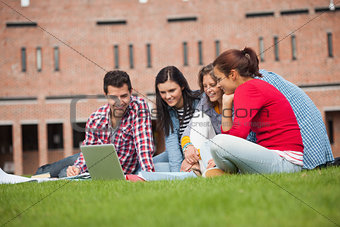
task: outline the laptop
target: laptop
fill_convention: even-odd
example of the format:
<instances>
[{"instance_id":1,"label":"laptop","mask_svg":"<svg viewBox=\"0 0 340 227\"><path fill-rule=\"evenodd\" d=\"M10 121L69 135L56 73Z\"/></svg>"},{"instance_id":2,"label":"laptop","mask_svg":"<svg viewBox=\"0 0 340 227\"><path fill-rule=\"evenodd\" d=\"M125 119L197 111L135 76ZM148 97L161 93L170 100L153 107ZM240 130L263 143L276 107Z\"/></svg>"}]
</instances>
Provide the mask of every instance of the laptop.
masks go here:
<instances>
[{"instance_id":1,"label":"laptop","mask_svg":"<svg viewBox=\"0 0 340 227\"><path fill-rule=\"evenodd\" d=\"M97 180L97 179L102 180L124 180L126 179L124 175L123 171L114 146L113 144L104 144L102 145L89 145L80 147L82 152L89 172L92 179Z\"/></svg>"}]
</instances>

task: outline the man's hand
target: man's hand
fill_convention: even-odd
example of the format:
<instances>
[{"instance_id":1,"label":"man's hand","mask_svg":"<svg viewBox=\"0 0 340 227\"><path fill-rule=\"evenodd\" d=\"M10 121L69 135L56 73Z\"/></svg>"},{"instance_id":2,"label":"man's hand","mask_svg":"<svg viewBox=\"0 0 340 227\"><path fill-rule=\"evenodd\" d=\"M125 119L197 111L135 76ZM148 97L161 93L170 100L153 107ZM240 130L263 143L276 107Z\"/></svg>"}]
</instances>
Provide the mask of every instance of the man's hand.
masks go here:
<instances>
[{"instance_id":1,"label":"man's hand","mask_svg":"<svg viewBox=\"0 0 340 227\"><path fill-rule=\"evenodd\" d=\"M80 169L78 167L74 166L69 166L67 169L67 177L79 175L80 171Z\"/></svg>"},{"instance_id":2,"label":"man's hand","mask_svg":"<svg viewBox=\"0 0 340 227\"><path fill-rule=\"evenodd\" d=\"M184 155L185 153L185 159L188 163L192 165L198 162L199 161L199 157L197 149L192 145L189 145L186 149Z\"/></svg>"}]
</instances>

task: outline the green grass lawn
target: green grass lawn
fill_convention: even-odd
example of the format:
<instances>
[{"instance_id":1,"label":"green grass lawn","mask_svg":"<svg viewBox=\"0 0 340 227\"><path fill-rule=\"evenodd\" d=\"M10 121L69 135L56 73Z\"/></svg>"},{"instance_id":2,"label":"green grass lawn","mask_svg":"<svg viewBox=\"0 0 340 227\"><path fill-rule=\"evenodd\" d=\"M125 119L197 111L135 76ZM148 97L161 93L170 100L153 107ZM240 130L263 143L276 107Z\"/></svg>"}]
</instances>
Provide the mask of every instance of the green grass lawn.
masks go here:
<instances>
[{"instance_id":1,"label":"green grass lawn","mask_svg":"<svg viewBox=\"0 0 340 227\"><path fill-rule=\"evenodd\" d=\"M0 225L15 226L68 226L75 225L146 226L306 226L340 226L340 168L332 167L326 169L300 172L295 174L254 175L231 175L210 179L200 178L177 181L142 182L110 181L62 181L39 183L26 183L14 185L0 185Z\"/></svg>"}]
</instances>

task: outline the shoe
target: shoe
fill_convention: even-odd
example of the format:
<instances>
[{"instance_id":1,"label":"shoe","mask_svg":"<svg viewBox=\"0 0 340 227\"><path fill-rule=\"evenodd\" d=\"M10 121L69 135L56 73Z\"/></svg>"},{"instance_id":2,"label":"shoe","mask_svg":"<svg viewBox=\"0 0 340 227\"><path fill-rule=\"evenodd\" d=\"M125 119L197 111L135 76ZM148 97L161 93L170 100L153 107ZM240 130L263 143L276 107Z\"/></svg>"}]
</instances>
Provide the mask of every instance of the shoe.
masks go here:
<instances>
[{"instance_id":1,"label":"shoe","mask_svg":"<svg viewBox=\"0 0 340 227\"><path fill-rule=\"evenodd\" d=\"M204 172L202 176L206 178L214 177L219 176L226 175L227 173L220 169L216 167L212 168L210 168L204 171Z\"/></svg>"}]
</instances>

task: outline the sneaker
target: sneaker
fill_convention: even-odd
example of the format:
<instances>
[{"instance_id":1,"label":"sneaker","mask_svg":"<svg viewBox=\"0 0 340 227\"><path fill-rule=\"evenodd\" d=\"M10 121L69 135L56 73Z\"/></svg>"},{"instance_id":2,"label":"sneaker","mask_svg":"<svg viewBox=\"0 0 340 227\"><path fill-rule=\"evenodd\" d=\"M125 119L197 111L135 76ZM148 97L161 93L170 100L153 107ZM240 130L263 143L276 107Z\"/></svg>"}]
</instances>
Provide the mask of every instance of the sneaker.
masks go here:
<instances>
[{"instance_id":1,"label":"sneaker","mask_svg":"<svg viewBox=\"0 0 340 227\"><path fill-rule=\"evenodd\" d=\"M214 177L218 176L227 175L225 174L227 173L222 170L216 167L212 168L210 168L204 171L203 175L202 176L206 178Z\"/></svg>"}]
</instances>

